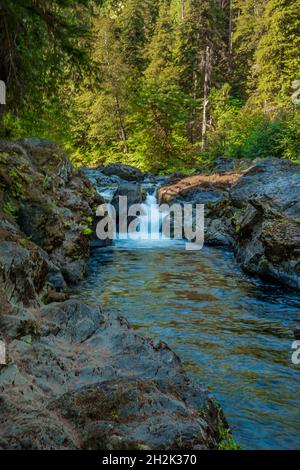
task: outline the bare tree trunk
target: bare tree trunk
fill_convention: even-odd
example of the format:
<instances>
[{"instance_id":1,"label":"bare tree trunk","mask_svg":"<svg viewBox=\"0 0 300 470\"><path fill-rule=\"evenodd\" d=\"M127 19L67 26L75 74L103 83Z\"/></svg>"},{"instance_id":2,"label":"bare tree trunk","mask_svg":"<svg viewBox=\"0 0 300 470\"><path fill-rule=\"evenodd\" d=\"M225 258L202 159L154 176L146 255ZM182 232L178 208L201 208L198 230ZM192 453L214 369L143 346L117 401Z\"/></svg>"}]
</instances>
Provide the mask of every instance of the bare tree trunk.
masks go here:
<instances>
[{"instance_id":1,"label":"bare tree trunk","mask_svg":"<svg viewBox=\"0 0 300 470\"><path fill-rule=\"evenodd\" d=\"M192 118L190 130L190 140L192 144L194 144L197 137L196 134L196 107L195 109L196 103L194 107L193 105L192 114ZM193 75L193 96L194 102L195 104L197 99L198 81L198 75L196 70L194 70Z\"/></svg>"},{"instance_id":2,"label":"bare tree trunk","mask_svg":"<svg viewBox=\"0 0 300 470\"><path fill-rule=\"evenodd\" d=\"M111 66L109 52L107 33L105 33L104 41L105 45L106 57L108 72L107 77L111 84L114 91L114 99L115 99L117 115L119 123L119 135L121 140L123 144L124 153L128 153L127 135L123 119L122 111L120 102L119 91L117 84L115 81L113 72L111 70Z\"/></svg>"},{"instance_id":3,"label":"bare tree trunk","mask_svg":"<svg viewBox=\"0 0 300 470\"><path fill-rule=\"evenodd\" d=\"M0 80L0 131L2 130L3 126L3 117L5 112L6 104L6 86L4 81Z\"/></svg>"},{"instance_id":4,"label":"bare tree trunk","mask_svg":"<svg viewBox=\"0 0 300 470\"><path fill-rule=\"evenodd\" d=\"M206 146L207 122L207 111L208 105L209 85L210 75L211 55L211 51L209 46L206 47L205 58L205 63L204 68L205 66L204 85L203 106L202 130L202 143L201 147L204 151Z\"/></svg>"},{"instance_id":5,"label":"bare tree trunk","mask_svg":"<svg viewBox=\"0 0 300 470\"><path fill-rule=\"evenodd\" d=\"M115 99L117 108L117 112L120 128L120 137L124 144L124 152L128 154L127 136L124 124L123 122L122 113L121 109L118 95L116 93Z\"/></svg>"},{"instance_id":6,"label":"bare tree trunk","mask_svg":"<svg viewBox=\"0 0 300 470\"><path fill-rule=\"evenodd\" d=\"M233 21L232 6L232 0L229 0L229 49L230 55L232 52L232 25Z\"/></svg>"},{"instance_id":7,"label":"bare tree trunk","mask_svg":"<svg viewBox=\"0 0 300 470\"><path fill-rule=\"evenodd\" d=\"M183 21L185 17L185 0L181 0L181 20Z\"/></svg>"}]
</instances>

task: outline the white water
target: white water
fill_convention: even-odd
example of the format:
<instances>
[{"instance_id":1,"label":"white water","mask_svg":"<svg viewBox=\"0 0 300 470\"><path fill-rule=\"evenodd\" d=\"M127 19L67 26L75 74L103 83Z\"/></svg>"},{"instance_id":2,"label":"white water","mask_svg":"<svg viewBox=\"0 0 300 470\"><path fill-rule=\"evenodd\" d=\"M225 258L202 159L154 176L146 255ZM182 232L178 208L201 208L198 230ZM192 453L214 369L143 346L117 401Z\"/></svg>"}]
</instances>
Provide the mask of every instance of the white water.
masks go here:
<instances>
[{"instance_id":1,"label":"white water","mask_svg":"<svg viewBox=\"0 0 300 470\"><path fill-rule=\"evenodd\" d=\"M166 215L165 213L161 212L160 207L157 200L156 190L148 193L144 204L141 205L142 214L138 217L136 222L133 226L138 226L138 232L131 232L129 229L129 239L136 241L151 241L153 242L161 240L171 240L162 233L162 226L163 220Z\"/></svg>"}]
</instances>

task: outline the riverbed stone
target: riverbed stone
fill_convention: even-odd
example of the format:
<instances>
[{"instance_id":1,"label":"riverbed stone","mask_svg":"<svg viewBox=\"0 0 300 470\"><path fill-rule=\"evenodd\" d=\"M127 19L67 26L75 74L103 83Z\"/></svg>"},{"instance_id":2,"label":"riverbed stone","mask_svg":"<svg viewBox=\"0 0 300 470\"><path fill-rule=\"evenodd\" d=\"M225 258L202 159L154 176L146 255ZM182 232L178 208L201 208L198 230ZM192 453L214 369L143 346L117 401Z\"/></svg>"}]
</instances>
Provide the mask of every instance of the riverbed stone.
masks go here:
<instances>
[{"instance_id":1,"label":"riverbed stone","mask_svg":"<svg viewBox=\"0 0 300 470\"><path fill-rule=\"evenodd\" d=\"M131 181L141 181L145 178L143 174L138 168L128 165L116 163L111 163L106 166L100 168L101 173L102 173L107 176L116 176L124 180Z\"/></svg>"}]
</instances>

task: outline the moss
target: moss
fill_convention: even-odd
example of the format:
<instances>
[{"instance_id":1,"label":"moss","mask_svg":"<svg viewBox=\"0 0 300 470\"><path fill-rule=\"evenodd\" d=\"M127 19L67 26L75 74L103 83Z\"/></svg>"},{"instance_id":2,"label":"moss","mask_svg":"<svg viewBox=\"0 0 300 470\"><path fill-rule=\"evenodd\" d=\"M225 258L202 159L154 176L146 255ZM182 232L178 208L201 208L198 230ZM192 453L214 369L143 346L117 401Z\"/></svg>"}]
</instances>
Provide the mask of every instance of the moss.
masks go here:
<instances>
[{"instance_id":1,"label":"moss","mask_svg":"<svg viewBox=\"0 0 300 470\"><path fill-rule=\"evenodd\" d=\"M9 201L5 202L5 203L3 207L3 210L6 214L10 215L15 219L17 211L17 208L13 202Z\"/></svg>"},{"instance_id":2,"label":"moss","mask_svg":"<svg viewBox=\"0 0 300 470\"><path fill-rule=\"evenodd\" d=\"M181 434L180 436L177 436L175 440L175 444L179 450L180 449L183 448L183 442Z\"/></svg>"},{"instance_id":3,"label":"moss","mask_svg":"<svg viewBox=\"0 0 300 470\"><path fill-rule=\"evenodd\" d=\"M269 263L267 259L265 258L264 258L260 260L259 264L260 268L265 269L267 269L269 265Z\"/></svg>"},{"instance_id":4,"label":"moss","mask_svg":"<svg viewBox=\"0 0 300 470\"><path fill-rule=\"evenodd\" d=\"M93 230L88 227L83 230L83 234L86 236L88 236L92 235L93 231Z\"/></svg>"},{"instance_id":5,"label":"moss","mask_svg":"<svg viewBox=\"0 0 300 470\"><path fill-rule=\"evenodd\" d=\"M27 248L31 241L31 237L28 237L20 239L18 241L20 245L24 248Z\"/></svg>"},{"instance_id":6,"label":"moss","mask_svg":"<svg viewBox=\"0 0 300 470\"><path fill-rule=\"evenodd\" d=\"M33 336L35 337L40 336L40 324L38 321L34 320L22 320L18 329L18 336L20 337L29 336Z\"/></svg>"},{"instance_id":7,"label":"moss","mask_svg":"<svg viewBox=\"0 0 300 470\"><path fill-rule=\"evenodd\" d=\"M88 187L84 187L83 192L83 193L87 198L92 199L96 196L97 192L95 188L92 186Z\"/></svg>"},{"instance_id":8,"label":"moss","mask_svg":"<svg viewBox=\"0 0 300 470\"><path fill-rule=\"evenodd\" d=\"M80 411L80 418L86 423L86 419L91 420L100 420L109 419L113 421L120 421L122 417L120 411L120 407L126 404L130 401L130 398L117 389L110 394L107 394L105 390L95 390L87 391L76 397L76 406Z\"/></svg>"},{"instance_id":9,"label":"moss","mask_svg":"<svg viewBox=\"0 0 300 470\"><path fill-rule=\"evenodd\" d=\"M119 411L113 410L111 414L111 417L112 421L118 422L120 419L120 414L117 412Z\"/></svg>"},{"instance_id":10,"label":"moss","mask_svg":"<svg viewBox=\"0 0 300 470\"><path fill-rule=\"evenodd\" d=\"M147 449L145 448L149 449L148 448L146 444L137 443L135 446L135 449L133 450L139 450L141 451Z\"/></svg>"},{"instance_id":11,"label":"moss","mask_svg":"<svg viewBox=\"0 0 300 470\"><path fill-rule=\"evenodd\" d=\"M225 450L236 451L242 449L232 435L230 430L228 429L222 429L220 434L221 438L220 445L219 443L218 450Z\"/></svg>"},{"instance_id":12,"label":"moss","mask_svg":"<svg viewBox=\"0 0 300 470\"><path fill-rule=\"evenodd\" d=\"M9 154L5 152L0 152L0 164L6 164L9 158Z\"/></svg>"}]
</instances>

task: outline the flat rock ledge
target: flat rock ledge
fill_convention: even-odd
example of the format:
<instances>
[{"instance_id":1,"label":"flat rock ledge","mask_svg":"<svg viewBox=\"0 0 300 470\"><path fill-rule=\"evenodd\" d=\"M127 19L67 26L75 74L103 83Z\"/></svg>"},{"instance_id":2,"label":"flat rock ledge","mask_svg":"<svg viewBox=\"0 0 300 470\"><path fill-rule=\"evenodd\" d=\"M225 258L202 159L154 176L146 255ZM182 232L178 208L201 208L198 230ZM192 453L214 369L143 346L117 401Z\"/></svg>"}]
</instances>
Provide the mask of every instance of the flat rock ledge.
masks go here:
<instances>
[{"instance_id":1,"label":"flat rock ledge","mask_svg":"<svg viewBox=\"0 0 300 470\"><path fill-rule=\"evenodd\" d=\"M114 313L104 311L97 305L83 303L79 300L71 299L62 303L45 306L33 314L39 317L39 327L20 332L18 339L9 337L12 328L6 329L8 322L2 320L14 312L1 316L0 331L5 332L8 343L8 364L0 369L0 449L101 449L105 450L144 449L217 449L228 427L220 407L208 392L187 377L178 358L162 341L156 344L136 333L124 318Z\"/></svg>"}]
</instances>

